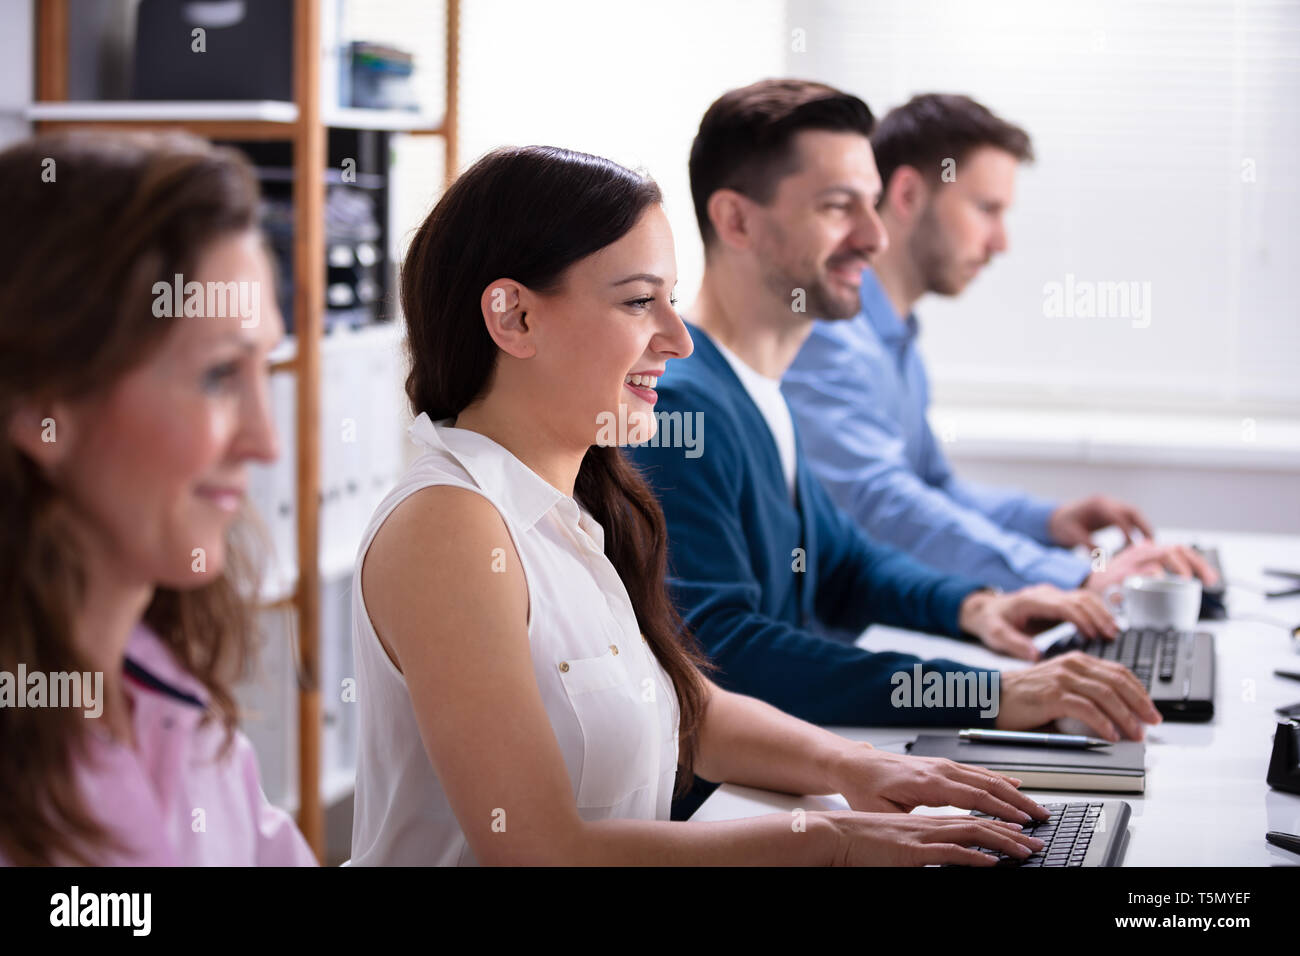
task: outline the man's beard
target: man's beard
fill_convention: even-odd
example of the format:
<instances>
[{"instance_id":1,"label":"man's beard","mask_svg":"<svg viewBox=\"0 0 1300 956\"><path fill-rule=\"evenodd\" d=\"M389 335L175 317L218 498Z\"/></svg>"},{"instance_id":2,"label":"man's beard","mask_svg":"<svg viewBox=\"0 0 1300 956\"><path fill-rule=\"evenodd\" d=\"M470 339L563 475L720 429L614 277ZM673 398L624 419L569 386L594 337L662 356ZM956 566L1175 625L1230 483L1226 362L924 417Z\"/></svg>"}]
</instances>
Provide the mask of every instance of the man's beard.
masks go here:
<instances>
[{"instance_id":1,"label":"man's beard","mask_svg":"<svg viewBox=\"0 0 1300 956\"><path fill-rule=\"evenodd\" d=\"M909 251L923 282L925 291L947 296L956 296L962 291L973 276L959 272L959 265L946 247L932 209L927 207L908 242Z\"/></svg>"},{"instance_id":2,"label":"man's beard","mask_svg":"<svg viewBox=\"0 0 1300 956\"><path fill-rule=\"evenodd\" d=\"M793 256L788 255L792 247L784 231L773 221L764 235L765 240L757 250L760 272L769 291L780 297L793 312L819 319L845 319L854 317L859 311L858 290L848 295L841 295L831 286L829 275L819 278L816 264L800 262ZM833 260L826 263L827 270L833 266ZM789 262L794 268L786 268Z\"/></svg>"},{"instance_id":3,"label":"man's beard","mask_svg":"<svg viewBox=\"0 0 1300 956\"><path fill-rule=\"evenodd\" d=\"M816 283L824 301L817 313L818 317L830 320L842 320L854 318L861 310L860 287L853 287L850 291L841 293L833 289L829 275L826 280ZM836 267L837 263L833 258L826 263L827 272ZM853 255L845 258L849 261L862 262L862 256Z\"/></svg>"},{"instance_id":4,"label":"man's beard","mask_svg":"<svg viewBox=\"0 0 1300 956\"><path fill-rule=\"evenodd\" d=\"M816 319L839 320L853 318L860 309L859 298L856 289L850 294L842 294L831 288L829 280L815 277L799 277L783 270L765 269L763 274L768 277L766 284L773 293L784 297L792 309L798 301L796 290L803 290L803 312Z\"/></svg>"}]
</instances>

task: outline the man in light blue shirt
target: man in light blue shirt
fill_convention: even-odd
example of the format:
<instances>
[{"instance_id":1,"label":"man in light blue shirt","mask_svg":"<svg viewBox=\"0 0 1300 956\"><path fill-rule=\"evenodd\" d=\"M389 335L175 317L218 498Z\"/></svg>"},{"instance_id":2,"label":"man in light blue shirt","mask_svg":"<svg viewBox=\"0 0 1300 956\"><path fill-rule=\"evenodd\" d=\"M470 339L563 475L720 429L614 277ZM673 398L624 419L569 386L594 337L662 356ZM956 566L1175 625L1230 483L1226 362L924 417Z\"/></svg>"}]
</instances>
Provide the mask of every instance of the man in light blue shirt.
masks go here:
<instances>
[{"instance_id":1,"label":"man in light blue shirt","mask_svg":"<svg viewBox=\"0 0 1300 956\"><path fill-rule=\"evenodd\" d=\"M852 321L818 322L783 379L782 389L792 409L810 464L832 497L874 539L902 549L939 570L973 576L1008 590L1044 582L1066 589L1086 586L1099 591L1131 574L1166 570L1213 579L1213 573L1190 548L1155 544L1148 521L1133 506L1099 495L1065 505L1012 489L994 488L959 479L953 472L928 423L929 383L916 343L919 325L912 306L926 291L955 296L1008 243L1002 216L1011 201L1018 164L1033 159L1029 136L966 96L923 94L889 113L871 138L884 187L877 207L890 241L864 273L860 291L861 311ZM1135 530L1147 538L1094 570L1091 560L1067 549L1092 543L1092 532L1116 524L1130 541Z\"/></svg>"}]
</instances>

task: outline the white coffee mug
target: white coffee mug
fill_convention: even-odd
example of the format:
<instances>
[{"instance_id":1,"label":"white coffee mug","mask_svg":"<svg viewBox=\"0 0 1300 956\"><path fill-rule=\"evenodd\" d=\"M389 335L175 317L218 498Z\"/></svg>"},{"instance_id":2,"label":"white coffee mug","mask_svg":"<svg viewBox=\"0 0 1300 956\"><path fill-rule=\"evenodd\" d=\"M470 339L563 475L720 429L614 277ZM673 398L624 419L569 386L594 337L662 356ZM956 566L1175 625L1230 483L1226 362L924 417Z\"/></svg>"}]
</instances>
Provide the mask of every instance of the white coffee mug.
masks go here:
<instances>
[{"instance_id":1,"label":"white coffee mug","mask_svg":"<svg viewBox=\"0 0 1300 956\"><path fill-rule=\"evenodd\" d=\"M1195 629L1200 614L1202 583L1197 577L1151 577L1132 575L1124 580L1119 592L1122 597L1119 613L1131 628L1174 628L1181 631L1189 631Z\"/></svg>"}]
</instances>

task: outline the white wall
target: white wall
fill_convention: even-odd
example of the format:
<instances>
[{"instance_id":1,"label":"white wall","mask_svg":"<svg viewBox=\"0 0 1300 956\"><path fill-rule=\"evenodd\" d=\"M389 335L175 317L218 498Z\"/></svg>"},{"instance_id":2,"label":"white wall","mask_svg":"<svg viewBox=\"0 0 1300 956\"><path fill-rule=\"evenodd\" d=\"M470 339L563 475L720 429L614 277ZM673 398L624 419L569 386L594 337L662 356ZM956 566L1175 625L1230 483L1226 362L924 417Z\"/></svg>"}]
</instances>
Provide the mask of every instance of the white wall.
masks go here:
<instances>
[{"instance_id":1,"label":"white wall","mask_svg":"<svg viewBox=\"0 0 1300 956\"><path fill-rule=\"evenodd\" d=\"M940 398L1053 402L1064 406L1300 412L1300 331L1292 281L1300 252L1300 192L1290 166L1300 144L1300 75L1293 66L1300 33L1300 3L1137 0L963 2L954 0L790 0L789 24L807 30L807 53L790 56L790 69L861 94L879 115L920 91L965 92L1028 129L1039 160L1020 177L1018 202L1009 220L1012 248L955 301L928 297L921 305L926 348ZM1044 287L1071 274L1077 280L1151 283L1150 324L1139 314L1109 318L1048 318Z\"/></svg>"},{"instance_id":2,"label":"white wall","mask_svg":"<svg viewBox=\"0 0 1300 956\"><path fill-rule=\"evenodd\" d=\"M1101 491L1138 504L1157 528L1183 528L1209 531L1201 545L1215 545L1214 531L1231 531L1300 534L1300 482L1295 473L1259 469L1243 470L1226 467L1106 462L1083 463L953 456L954 465L968 479L1002 485L1011 485L1066 501Z\"/></svg>"},{"instance_id":3,"label":"white wall","mask_svg":"<svg viewBox=\"0 0 1300 956\"><path fill-rule=\"evenodd\" d=\"M917 92L965 92L1029 130L1038 161L1022 171L1009 224L1011 248L957 299L926 296L917 307L935 395L935 425L960 420L945 449L960 472L973 479L1018 486L1063 499L1100 491L1128 497L1162 526L1300 532L1300 315L1293 293L1300 191L1289 167L1300 142L1300 75L1294 68L1300 5L1250 0L1221 4L1166 0L965 3L958 0L789 0L786 24L802 32L805 52L788 55L789 73L829 82L862 96L879 116ZM1050 318L1045 308L1045 286L1069 275L1078 280L1150 283L1150 316Z\"/></svg>"},{"instance_id":4,"label":"white wall","mask_svg":"<svg viewBox=\"0 0 1300 956\"><path fill-rule=\"evenodd\" d=\"M690 144L706 107L726 89L785 72L785 4L780 0L666 0L652 4L582 0L472 0L461 4L459 166L463 169L488 150L501 145L554 145L599 154L652 175L661 186L677 246L680 300L691 301L702 273L702 254L690 196L687 166ZM444 3L409 0L347 1L344 27L348 35L386 41L415 53L423 74L417 85L428 103L441 102ZM441 183L441 144L437 139L409 137L396 148L400 179L399 238L408 238L436 199Z\"/></svg>"},{"instance_id":5,"label":"white wall","mask_svg":"<svg viewBox=\"0 0 1300 956\"><path fill-rule=\"evenodd\" d=\"M555 145L595 153L649 173L660 184L675 237L679 270L679 300L689 305L702 273L702 253L690 195L687 163L691 142L705 109L721 92L784 71L784 4L775 0L662 0L654 3L611 3L606 0L567 0L561 3L526 0L483 0L464 4L461 151L466 162L497 145Z\"/></svg>"},{"instance_id":6,"label":"white wall","mask_svg":"<svg viewBox=\"0 0 1300 956\"><path fill-rule=\"evenodd\" d=\"M939 417L999 404L975 442L966 421L947 451L970 476L1065 497L1099 490L1129 495L1162 523L1194 527L1300 531L1300 509L1278 506L1300 495L1297 465L1278 466L1300 411L1300 338L1286 270L1296 259L1296 189L1285 164L1300 142L1294 71L1287 73L1300 4L1153 2L960 3L953 0L775 0L608 4L589 0L473 0L462 5L461 167L500 144L548 143L596 152L650 172L662 184L677 241L681 299L689 303L703 267L685 169L690 142L705 107L725 90L769 75L820 78L862 95L879 115L917 91L965 90L1030 130L1040 159L1024 171L1010 223L1012 248L958 300L925 299L921 307ZM349 27L415 50L427 68L423 86L432 103L441 96L442 3L349 3ZM1069 273L1079 279L1152 282L1151 325L1135 329L1132 319L1047 319L1042 288ZM415 227L435 199L442 174L437 140L411 138L398 149L402 232ZM1122 455L1106 455L1115 423L1076 420L1090 409L1126 417ZM1075 416L1028 427L1023 411L1053 409ZM1182 415L1175 424L1134 415L1159 411ZM1243 181L1241 159L1254 159L1254 182Z\"/></svg>"}]
</instances>

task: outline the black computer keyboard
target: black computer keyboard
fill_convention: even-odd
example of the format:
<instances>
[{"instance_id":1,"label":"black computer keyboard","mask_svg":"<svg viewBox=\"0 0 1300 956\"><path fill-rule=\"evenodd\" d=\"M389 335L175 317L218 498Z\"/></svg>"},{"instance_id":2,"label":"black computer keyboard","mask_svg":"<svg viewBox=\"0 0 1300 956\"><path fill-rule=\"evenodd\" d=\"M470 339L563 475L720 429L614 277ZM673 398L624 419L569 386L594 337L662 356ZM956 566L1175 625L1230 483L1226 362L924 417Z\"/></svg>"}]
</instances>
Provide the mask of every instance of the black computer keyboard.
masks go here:
<instances>
[{"instance_id":1,"label":"black computer keyboard","mask_svg":"<svg viewBox=\"0 0 1300 956\"><path fill-rule=\"evenodd\" d=\"M1107 660L1117 661L1129 668L1146 688L1160 713L1168 719L1191 721L1211 719L1213 712L1214 682L1214 637L1209 633L1150 628L1123 629L1114 641L1085 638L1079 631L1071 630L1047 649L1044 656L1051 657L1074 650Z\"/></svg>"},{"instance_id":2,"label":"black computer keyboard","mask_svg":"<svg viewBox=\"0 0 1300 956\"><path fill-rule=\"evenodd\" d=\"M1135 628L1121 631L1112 643L1098 639L1086 640L1077 646L1086 653L1120 663L1129 668L1149 691L1152 686L1153 675L1166 682L1173 679L1183 633L1173 629Z\"/></svg>"},{"instance_id":3,"label":"black computer keyboard","mask_svg":"<svg viewBox=\"0 0 1300 956\"><path fill-rule=\"evenodd\" d=\"M1114 866L1118 864L1131 811L1127 802L1115 800L1042 804L1051 814L1047 821L1032 821L1024 826L1024 832L1040 839L1046 844L1043 849L1022 860L998 851L980 848L997 857L999 866L1049 867ZM973 811L972 816L988 818L989 814Z\"/></svg>"}]
</instances>

